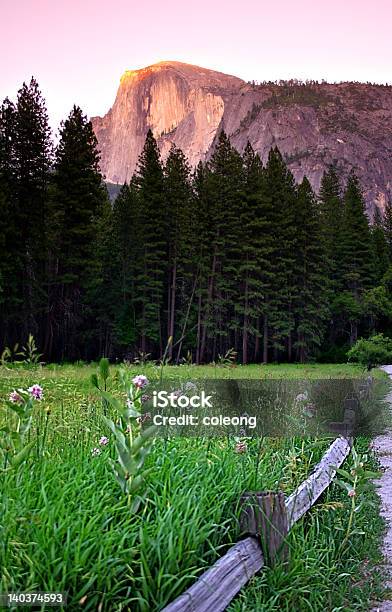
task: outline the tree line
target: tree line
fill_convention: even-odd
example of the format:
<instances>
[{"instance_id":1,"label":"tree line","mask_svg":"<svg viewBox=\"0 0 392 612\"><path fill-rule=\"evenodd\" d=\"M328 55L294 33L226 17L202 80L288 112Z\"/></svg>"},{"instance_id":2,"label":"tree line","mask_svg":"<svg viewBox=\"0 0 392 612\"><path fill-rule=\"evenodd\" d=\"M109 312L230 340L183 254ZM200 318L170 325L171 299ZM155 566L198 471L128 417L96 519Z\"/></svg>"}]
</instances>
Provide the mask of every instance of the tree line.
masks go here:
<instances>
[{"instance_id":1,"label":"tree line","mask_svg":"<svg viewBox=\"0 0 392 612\"><path fill-rule=\"evenodd\" d=\"M45 103L35 79L21 88L15 103L5 98L0 110L0 348L24 341L31 332L46 360L94 359L105 354L113 359L160 358L165 355L173 364L187 360L197 363L210 362L235 351L241 363L277 361L340 360L360 335L392 330L392 206L388 203L384 215L377 209L370 225L359 181L352 172L343 188L336 167L329 168L322 179L320 192L317 197L306 177L297 185L277 147L271 150L265 165L249 143L241 155L222 130L210 160L191 169L182 151L173 145L164 164L156 140L149 130L133 179L123 186L112 205L99 169L99 153L93 128L78 106L61 125L58 146L53 146Z\"/></svg>"}]
</instances>

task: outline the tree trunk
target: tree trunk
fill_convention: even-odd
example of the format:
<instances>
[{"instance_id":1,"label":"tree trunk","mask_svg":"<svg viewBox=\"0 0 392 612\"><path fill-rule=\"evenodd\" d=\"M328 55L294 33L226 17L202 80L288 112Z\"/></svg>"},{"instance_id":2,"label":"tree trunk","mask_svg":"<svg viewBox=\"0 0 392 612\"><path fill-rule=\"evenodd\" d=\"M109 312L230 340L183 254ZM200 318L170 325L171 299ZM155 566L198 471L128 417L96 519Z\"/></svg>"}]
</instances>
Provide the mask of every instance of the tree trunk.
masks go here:
<instances>
[{"instance_id":1,"label":"tree trunk","mask_svg":"<svg viewBox=\"0 0 392 612\"><path fill-rule=\"evenodd\" d=\"M168 274L167 285L168 288L167 293L167 337L171 336L170 335L171 315L171 282L173 270L171 268Z\"/></svg>"},{"instance_id":2,"label":"tree trunk","mask_svg":"<svg viewBox=\"0 0 392 612\"><path fill-rule=\"evenodd\" d=\"M260 347L260 320L261 319L257 318L256 325L256 334L255 338L254 357L254 361L257 362L258 360L259 353Z\"/></svg>"},{"instance_id":3,"label":"tree trunk","mask_svg":"<svg viewBox=\"0 0 392 612\"><path fill-rule=\"evenodd\" d=\"M201 292L200 292L198 300L198 309L197 330L197 336L196 357L196 364L200 366L201 339L201 311L202 305L201 307L202 301Z\"/></svg>"},{"instance_id":4,"label":"tree trunk","mask_svg":"<svg viewBox=\"0 0 392 612\"><path fill-rule=\"evenodd\" d=\"M266 314L264 317L263 339L263 363L268 363L268 332L269 334L268 325L268 318Z\"/></svg>"},{"instance_id":5,"label":"tree trunk","mask_svg":"<svg viewBox=\"0 0 392 612\"><path fill-rule=\"evenodd\" d=\"M357 322L351 322L350 327L350 346L353 346L355 343L357 339L358 335L358 329Z\"/></svg>"},{"instance_id":6,"label":"tree trunk","mask_svg":"<svg viewBox=\"0 0 392 612\"><path fill-rule=\"evenodd\" d=\"M177 267L177 263L175 259L172 274L172 280L171 287L169 291L171 295L170 300L170 314L169 331L168 336L172 338L172 341L169 348L169 358L171 361L173 354L174 327L175 315L176 288Z\"/></svg>"},{"instance_id":7,"label":"tree trunk","mask_svg":"<svg viewBox=\"0 0 392 612\"><path fill-rule=\"evenodd\" d=\"M210 276L208 289L207 302L206 307L207 311L206 318L208 315L208 308L211 303L214 287L214 282L216 266L217 262L216 249L215 250L212 263L211 275ZM200 353L200 363L204 360L205 347L206 343L206 338L207 326L204 320L203 325L201 344Z\"/></svg>"},{"instance_id":8,"label":"tree trunk","mask_svg":"<svg viewBox=\"0 0 392 612\"><path fill-rule=\"evenodd\" d=\"M183 340L185 336L186 329L191 307L193 300L197 284L198 278L198 274L197 274L194 281L190 298L188 304L186 315L185 317L180 340L179 345L176 362L178 366L181 353ZM200 297L199 300L199 307L198 322L197 343L196 360L197 364L197 358L199 338L200 310Z\"/></svg>"},{"instance_id":9,"label":"tree trunk","mask_svg":"<svg viewBox=\"0 0 392 612\"><path fill-rule=\"evenodd\" d=\"M299 334L298 336L299 344L299 360L301 364L305 363L305 360L306 348L304 344L304 339L303 334Z\"/></svg>"},{"instance_id":10,"label":"tree trunk","mask_svg":"<svg viewBox=\"0 0 392 612\"><path fill-rule=\"evenodd\" d=\"M245 285L245 296L244 313L243 332L242 353L243 353L242 357L242 361L245 366L248 362L248 278Z\"/></svg>"}]
</instances>

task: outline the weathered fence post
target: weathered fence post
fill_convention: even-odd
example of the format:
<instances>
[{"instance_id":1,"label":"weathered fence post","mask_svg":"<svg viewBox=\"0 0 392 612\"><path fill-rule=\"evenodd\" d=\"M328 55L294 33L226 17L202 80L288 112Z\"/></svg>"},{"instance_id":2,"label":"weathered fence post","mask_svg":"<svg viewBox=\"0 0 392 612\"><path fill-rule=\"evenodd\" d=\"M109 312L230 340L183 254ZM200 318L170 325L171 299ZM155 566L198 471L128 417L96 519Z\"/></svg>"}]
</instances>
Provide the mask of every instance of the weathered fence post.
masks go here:
<instances>
[{"instance_id":1,"label":"weathered fence post","mask_svg":"<svg viewBox=\"0 0 392 612\"><path fill-rule=\"evenodd\" d=\"M350 452L350 441L342 437L335 439L309 477L299 485L286 500L283 493L247 492L239 499L242 505L240 522L242 531L250 535L230 548L225 555L199 577L194 584L167 606L161 612L224 612L234 597L249 580L266 565L265 561L276 560L278 556L283 560L287 557L286 535L291 528L311 507L331 482L335 474L336 468L340 466ZM265 551L266 560L262 550L263 546Z\"/></svg>"},{"instance_id":2,"label":"weathered fence post","mask_svg":"<svg viewBox=\"0 0 392 612\"><path fill-rule=\"evenodd\" d=\"M368 376L365 382L361 383L359 387L359 395L361 399L369 400L371 389L373 385L373 380L372 376Z\"/></svg>"},{"instance_id":3,"label":"weathered fence post","mask_svg":"<svg viewBox=\"0 0 392 612\"><path fill-rule=\"evenodd\" d=\"M358 417L359 405L359 400L356 398L349 398L344 400L344 421L348 427L348 435L352 435L355 423Z\"/></svg>"},{"instance_id":4,"label":"weathered fence post","mask_svg":"<svg viewBox=\"0 0 392 612\"><path fill-rule=\"evenodd\" d=\"M359 404L359 400L356 398L346 398L344 401L344 414L342 422L333 422L329 423L329 430L333 432L341 435L346 438L350 438L353 434L356 421L358 417Z\"/></svg>"},{"instance_id":5,"label":"weathered fence post","mask_svg":"<svg viewBox=\"0 0 392 612\"><path fill-rule=\"evenodd\" d=\"M259 538L262 548L264 557L267 564L272 565L278 561L285 561L288 557L288 548L286 540L288 532L288 526L287 513L285 501L285 496L283 492L274 493L272 492L245 492L240 499L241 508L240 521L240 528L242 533Z\"/></svg>"}]
</instances>

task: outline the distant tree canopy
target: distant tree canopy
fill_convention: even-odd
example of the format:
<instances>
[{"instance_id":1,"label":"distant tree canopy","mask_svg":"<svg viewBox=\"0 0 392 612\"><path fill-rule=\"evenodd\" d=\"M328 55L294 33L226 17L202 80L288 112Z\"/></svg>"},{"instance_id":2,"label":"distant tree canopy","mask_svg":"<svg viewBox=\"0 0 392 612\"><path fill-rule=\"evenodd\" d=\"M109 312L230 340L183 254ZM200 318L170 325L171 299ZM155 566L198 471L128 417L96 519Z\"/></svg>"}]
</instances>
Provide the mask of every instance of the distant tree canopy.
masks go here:
<instances>
[{"instance_id":1,"label":"distant tree canopy","mask_svg":"<svg viewBox=\"0 0 392 612\"><path fill-rule=\"evenodd\" d=\"M62 125L56 149L52 144L45 105L35 79L20 89L16 104L6 99L0 108L0 348L24 341L31 332L46 360L95 359L104 354L113 359L162 356L170 339L167 355L173 364L187 358L199 363L215 360L233 349L242 363L275 361L340 360L360 336L392 332L392 207L389 203L383 216L378 210L370 227L360 185L354 173L343 187L333 166L322 177L320 193L317 197L306 177L298 186L277 147L270 151L265 167L249 143L242 154L235 150L222 130L210 161L191 169L182 151L173 145L164 164L154 137L149 131L134 178L122 187L112 206L99 170L99 153L92 125L76 106Z\"/></svg>"},{"instance_id":2,"label":"distant tree canopy","mask_svg":"<svg viewBox=\"0 0 392 612\"><path fill-rule=\"evenodd\" d=\"M383 334L376 334L367 339L362 338L356 341L353 347L348 352L348 356L349 360L359 363L369 371L374 367L384 364L388 364L392 359L392 340L383 336Z\"/></svg>"}]
</instances>

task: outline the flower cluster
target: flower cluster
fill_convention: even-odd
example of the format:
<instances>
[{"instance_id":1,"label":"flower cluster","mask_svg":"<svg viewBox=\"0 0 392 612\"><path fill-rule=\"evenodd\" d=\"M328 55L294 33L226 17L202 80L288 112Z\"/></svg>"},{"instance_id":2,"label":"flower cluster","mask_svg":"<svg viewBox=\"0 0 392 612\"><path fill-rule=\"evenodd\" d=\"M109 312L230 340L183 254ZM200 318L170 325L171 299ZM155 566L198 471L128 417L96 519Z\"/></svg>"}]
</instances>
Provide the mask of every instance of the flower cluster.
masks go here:
<instances>
[{"instance_id":1,"label":"flower cluster","mask_svg":"<svg viewBox=\"0 0 392 612\"><path fill-rule=\"evenodd\" d=\"M27 391L20 389L18 391L14 390L10 393L9 398L9 402L17 404L23 404L25 400L23 394L28 393L32 399L40 401L43 399L43 388L38 384L34 384L27 389Z\"/></svg>"},{"instance_id":2,"label":"flower cluster","mask_svg":"<svg viewBox=\"0 0 392 612\"><path fill-rule=\"evenodd\" d=\"M136 419L139 424L143 424L147 421L151 419L151 413L149 412L146 413L140 416Z\"/></svg>"},{"instance_id":3,"label":"flower cluster","mask_svg":"<svg viewBox=\"0 0 392 612\"><path fill-rule=\"evenodd\" d=\"M235 452L241 454L246 453L248 448L247 445L246 441L238 441L235 446Z\"/></svg>"},{"instance_id":4,"label":"flower cluster","mask_svg":"<svg viewBox=\"0 0 392 612\"><path fill-rule=\"evenodd\" d=\"M304 393L301 393L296 396L295 401L296 402L304 402L308 400L308 394L306 390Z\"/></svg>"},{"instance_id":5,"label":"flower cluster","mask_svg":"<svg viewBox=\"0 0 392 612\"><path fill-rule=\"evenodd\" d=\"M9 401L13 403L20 404L24 402L23 398L18 391L14 390L10 393L9 397Z\"/></svg>"},{"instance_id":6,"label":"flower cluster","mask_svg":"<svg viewBox=\"0 0 392 612\"><path fill-rule=\"evenodd\" d=\"M139 389L142 389L146 387L149 383L149 382L146 376L144 375L137 375L132 379L132 383Z\"/></svg>"},{"instance_id":7,"label":"flower cluster","mask_svg":"<svg viewBox=\"0 0 392 612\"><path fill-rule=\"evenodd\" d=\"M99 440L98 443L101 447L104 446L108 445L109 441L108 437L102 435ZM99 456L102 452L102 449L98 447L94 447L91 451L92 456L95 457Z\"/></svg>"},{"instance_id":8,"label":"flower cluster","mask_svg":"<svg viewBox=\"0 0 392 612\"><path fill-rule=\"evenodd\" d=\"M35 384L28 388L28 392L29 392L32 398L41 401L43 398L43 391L42 387L38 384Z\"/></svg>"},{"instance_id":9,"label":"flower cluster","mask_svg":"<svg viewBox=\"0 0 392 612\"><path fill-rule=\"evenodd\" d=\"M304 407L303 411L305 416L306 416L309 418L313 418L316 414L316 407L313 403L309 402Z\"/></svg>"}]
</instances>

